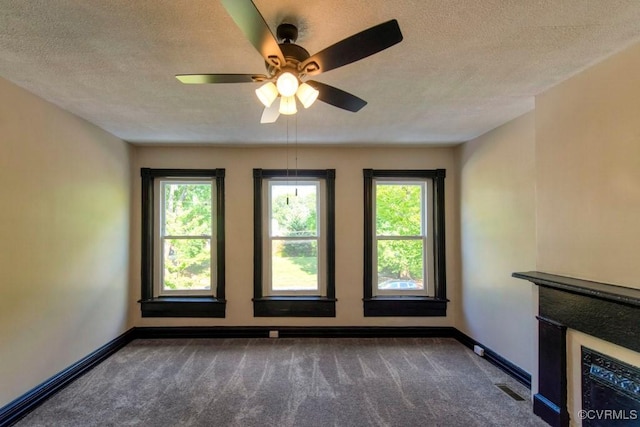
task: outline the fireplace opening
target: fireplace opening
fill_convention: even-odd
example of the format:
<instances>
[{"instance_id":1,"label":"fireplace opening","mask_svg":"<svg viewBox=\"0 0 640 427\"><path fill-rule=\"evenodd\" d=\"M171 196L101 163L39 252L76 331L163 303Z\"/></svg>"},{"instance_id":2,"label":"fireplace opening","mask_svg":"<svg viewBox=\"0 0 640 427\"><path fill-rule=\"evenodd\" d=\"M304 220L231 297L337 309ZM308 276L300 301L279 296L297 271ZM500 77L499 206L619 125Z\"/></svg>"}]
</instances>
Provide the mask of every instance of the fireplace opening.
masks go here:
<instances>
[{"instance_id":1,"label":"fireplace opening","mask_svg":"<svg viewBox=\"0 0 640 427\"><path fill-rule=\"evenodd\" d=\"M582 346L581 350L582 368L582 410L578 415L582 420L582 426L640 426L640 368L636 367Z\"/></svg>"}]
</instances>

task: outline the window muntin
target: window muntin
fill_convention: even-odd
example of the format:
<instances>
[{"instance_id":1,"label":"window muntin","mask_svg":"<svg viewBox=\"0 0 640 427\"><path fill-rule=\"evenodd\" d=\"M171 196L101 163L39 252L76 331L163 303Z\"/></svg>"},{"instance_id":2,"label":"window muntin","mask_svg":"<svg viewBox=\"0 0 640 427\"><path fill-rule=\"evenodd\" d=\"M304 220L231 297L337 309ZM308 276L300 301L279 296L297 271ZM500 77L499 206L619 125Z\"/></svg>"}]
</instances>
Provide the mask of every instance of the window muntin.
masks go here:
<instances>
[{"instance_id":1,"label":"window muntin","mask_svg":"<svg viewBox=\"0 0 640 427\"><path fill-rule=\"evenodd\" d=\"M263 243L263 263L264 267L263 286L263 296L292 295L304 295L321 296L325 291L326 286L323 272L326 268L324 253L326 246L323 227L324 215L323 203L324 197L324 189L323 180L298 178L295 180L274 178L265 180L266 188L263 205L267 209L263 216L266 223L263 227L264 238Z\"/></svg>"},{"instance_id":2,"label":"window muntin","mask_svg":"<svg viewBox=\"0 0 640 427\"><path fill-rule=\"evenodd\" d=\"M374 225L372 250L373 256L372 296L394 295L419 296L434 296L433 275L433 236L432 181L428 179L379 179L374 181L373 190L374 209L372 221Z\"/></svg>"},{"instance_id":3,"label":"window muntin","mask_svg":"<svg viewBox=\"0 0 640 427\"><path fill-rule=\"evenodd\" d=\"M214 179L159 179L155 188L158 202L157 216L155 221L158 237L155 242L156 270L154 287L156 296L197 295L212 295L216 281L215 268L216 253L215 198L216 191Z\"/></svg>"}]
</instances>

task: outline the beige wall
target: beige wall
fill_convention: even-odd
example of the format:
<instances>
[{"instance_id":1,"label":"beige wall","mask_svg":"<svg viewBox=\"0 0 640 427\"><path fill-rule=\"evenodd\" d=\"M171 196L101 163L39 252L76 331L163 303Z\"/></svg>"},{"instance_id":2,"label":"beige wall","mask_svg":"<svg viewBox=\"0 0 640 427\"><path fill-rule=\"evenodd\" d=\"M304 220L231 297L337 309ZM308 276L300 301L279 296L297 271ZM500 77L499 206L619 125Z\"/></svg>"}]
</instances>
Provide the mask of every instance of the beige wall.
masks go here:
<instances>
[{"instance_id":1,"label":"beige wall","mask_svg":"<svg viewBox=\"0 0 640 427\"><path fill-rule=\"evenodd\" d=\"M538 233L537 256L538 270L547 272L631 287L640 288L640 150L640 43L634 47L612 57L537 97L536 102L537 213Z\"/></svg>"},{"instance_id":2,"label":"beige wall","mask_svg":"<svg viewBox=\"0 0 640 427\"><path fill-rule=\"evenodd\" d=\"M635 288L640 288L640 116L640 43L612 57L553 88L536 98L537 218L537 270ZM640 360L639 354L570 330L568 336L568 398L572 425L581 425L576 413L580 408L580 369L579 352L581 344L637 365Z\"/></svg>"},{"instance_id":3,"label":"beige wall","mask_svg":"<svg viewBox=\"0 0 640 427\"><path fill-rule=\"evenodd\" d=\"M535 270L639 288L640 265L637 261L640 250L640 75L640 44L610 58L538 96L535 110L459 147L461 302L457 327L532 374L535 393L537 372L535 320L537 293L528 283L509 278L512 271ZM616 347L600 341L598 349L616 354ZM570 370L571 388L577 390L579 378Z\"/></svg>"},{"instance_id":4,"label":"beige wall","mask_svg":"<svg viewBox=\"0 0 640 427\"><path fill-rule=\"evenodd\" d=\"M128 148L126 144L92 125L5 81L0 78L0 179L2 183L0 219L0 407L97 349L127 329L127 300L130 194Z\"/></svg>"},{"instance_id":5,"label":"beige wall","mask_svg":"<svg viewBox=\"0 0 640 427\"><path fill-rule=\"evenodd\" d=\"M535 335L535 300L531 284L510 277L512 272L535 270L536 259L535 184L535 114L530 112L474 140L460 146L458 150L460 197L461 311L456 325L458 329L485 345L529 373L533 372L536 364Z\"/></svg>"},{"instance_id":6,"label":"beige wall","mask_svg":"<svg viewBox=\"0 0 640 427\"><path fill-rule=\"evenodd\" d=\"M253 187L252 168L286 168L287 150L283 148L222 148L188 147L184 148L136 147L132 172L135 177L132 232L131 271L131 289L134 295L130 300L130 315L136 325L212 325L235 326L281 325L302 326L310 325L325 326L453 326L452 315L446 318L392 317L363 317L362 299L363 295L362 275L363 271L363 168L396 169L418 169L447 168L446 193L448 295L451 300L449 313L453 313L458 302L457 282L458 266L456 249L457 217L455 213L456 183L453 149L421 148L392 149L370 148L298 148L298 168L336 168L336 276L337 316L333 318L254 318L252 302L253 292ZM140 306L136 302L140 295L140 206L140 167L163 168L226 168L226 296L228 301L225 319L166 319L140 318ZM294 163L294 148L289 148L290 168Z\"/></svg>"}]
</instances>

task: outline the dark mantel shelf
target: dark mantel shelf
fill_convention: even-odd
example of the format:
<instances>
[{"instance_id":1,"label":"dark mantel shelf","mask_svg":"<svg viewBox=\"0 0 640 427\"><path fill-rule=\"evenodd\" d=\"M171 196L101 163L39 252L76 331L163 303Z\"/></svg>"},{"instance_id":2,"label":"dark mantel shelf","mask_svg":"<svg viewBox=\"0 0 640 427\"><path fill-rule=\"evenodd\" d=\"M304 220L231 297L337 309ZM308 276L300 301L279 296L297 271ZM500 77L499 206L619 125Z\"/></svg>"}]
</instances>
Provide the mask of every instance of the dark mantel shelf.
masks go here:
<instances>
[{"instance_id":1,"label":"dark mantel shelf","mask_svg":"<svg viewBox=\"0 0 640 427\"><path fill-rule=\"evenodd\" d=\"M533 409L535 413L552 426L569 427L571 415L567 408L567 329L573 329L640 353L640 289L630 288L534 271L512 273L513 277L530 281L539 286L538 344L538 392L534 397Z\"/></svg>"},{"instance_id":2,"label":"dark mantel shelf","mask_svg":"<svg viewBox=\"0 0 640 427\"><path fill-rule=\"evenodd\" d=\"M562 276L534 271L529 272L516 272L511 275L514 277L530 281L537 285L600 299L620 303L628 304L640 307L640 289L636 289L597 282Z\"/></svg>"}]
</instances>

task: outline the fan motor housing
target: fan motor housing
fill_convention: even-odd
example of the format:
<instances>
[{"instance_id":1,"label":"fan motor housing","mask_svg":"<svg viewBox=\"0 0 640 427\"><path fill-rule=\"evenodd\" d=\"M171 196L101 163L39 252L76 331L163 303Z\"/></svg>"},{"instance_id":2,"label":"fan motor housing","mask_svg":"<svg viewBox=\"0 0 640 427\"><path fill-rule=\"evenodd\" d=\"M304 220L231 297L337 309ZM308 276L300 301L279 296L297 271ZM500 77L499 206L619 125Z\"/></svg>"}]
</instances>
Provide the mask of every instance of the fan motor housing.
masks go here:
<instances>
[{"instance_id":1,"label":"fan motor housing","mask_svg":"<svg viewBox=\"0 0 640 427\"><path fill-rule=\"evenodd\" d=\"M272 76L278 73L279 70L286 68L298 69L298 64L304 61L310 57L310 55L307 50L300 46L292 43L281 43L279 45L286 62L283 67L277 67L265 61L265 65L270 76Z\"/></svg>"},{"instance_id":2,"label":"fan motor housing","mask_svg":"<svg viewBox=\"0 0 640 427\"><path fill-rule=\"evenodd\" d=\"M302 62L310 57L310 55L307 50L300 46L296 44L290 43L283 43L279 45L284 56L288 63L290 61L298 63Z\"/></svg>"},{"instance_id":3,"label":"fan motor housing","mask_svg":"<svg viewBox=\"0 0 640 427\"><path fill-rule=\"evenodd\" d=\"M309 58L310 55L308 51L295 43L298 36L298 30L295 25L288 23L282 23L277 28L277 37L279 41L279 46L286 62L279 67L277 67L265 61L265 65L270 76L274 76L284 69L297 70L299 64Z\"/></svg>"}]
</instances>

